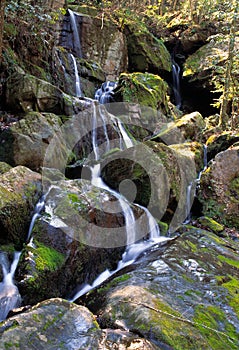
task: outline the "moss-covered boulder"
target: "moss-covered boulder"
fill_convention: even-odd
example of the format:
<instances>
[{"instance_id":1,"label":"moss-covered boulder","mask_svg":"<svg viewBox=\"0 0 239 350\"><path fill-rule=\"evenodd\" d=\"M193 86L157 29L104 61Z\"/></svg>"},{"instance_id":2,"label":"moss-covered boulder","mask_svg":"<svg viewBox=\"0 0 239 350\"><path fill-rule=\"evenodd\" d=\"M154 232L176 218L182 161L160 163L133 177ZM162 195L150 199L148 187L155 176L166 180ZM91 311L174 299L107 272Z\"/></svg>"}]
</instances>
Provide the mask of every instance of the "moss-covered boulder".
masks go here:
<instances>
[{"instance_id":1,"label":"moss-covered boulder","mask_svg":"<svg viewBox=\"0 0 239 350\"><path fill-rule=\"evenodd\" d=\"M140 260L134 271L126 272L105 284L87 298L103 320L116 326L119 322L126 328L132 329L149 339L161 349L171 348L175 350L190 349L197 349L214 350L226 348L233 350L238 348L238 329L239 325L238 300L238 257L235 251L239 246L229 239L220 238L212 233L195 228L191 228L167 246Z\"/></svg>"},{"instance_id":2,"label":"moss-covered boulder","mask_svg":"<svg viewBox=\"0 0 239 350\"><path fill-rule=\"evenodd\" d=\"M51 139L60 128L61 122L59 117L50 113L43 114L38 112L31 112L24 115L24 118L11 125L10 127L5 129L0 135L0 160L8 163L13 166L18 165L23 165L33 170L39 171L42 165L46 150Z\"/></svg>"},{"instance_id":3,"label":"moss-covered boulder","mask_svg":"<svg viewBox=\"0 0 239 350\"><path fill-rule=\"evenodd\" d=\"M199 195L199 199L203 206L203 214L213 218L221 223L231 226L239 227L238 215L239 205L239 146L234 146L231 147L225 151L218 153L214 159L210 162L207 170L202 173Z\"/></svg>"},{"instance_id":4,"label":"moss-covered boulder","mask_svg":"<svg viewBox=\"0 0 239 350\"><path fill-rule=\"evenodd\" d=\"M217 85L215 84L223 84L224 75L224 71L223 66L225 65L228 58L228 37L225 35L220 35L213 38L206 44L201 47L194 53L188 57L185 63L184 68L183 76L188 79L190 83L192 83L197 86L200 86L211 90L216 89ZM239 48L238 42L235 42L235 51L238 52Z\"/></svg>"},{"instance_id":5,"label":"moss-covered boulder","mask_svg":"<svg viewBox=\"0 0 239 350\"><path fill-rule=\"evenodd\" d=\"M239 133L234 131L227 131L220 133L216 134L212 134L207 140L206 142L207 150L207 154L208 160L209 160L213 159L216 155L217 154L223 151L224 151L234 144L239 141Z\"/></svg>"},{"instance_id":6,"label":"moss-covered boulder","mask_svg":"<svg viewBox=\"0 0 239 350\"><path fill-rule=\"evenodd\" d=\"M133 103L137 103L141 105L150 107L154 109L159 110L165 115L170 114L169 110L167 94L168 87L164 80L160 76L148 73L122 73L119 78L118 88L116 89L115 98L121 100L125 102Z\"/></svg>"},{"instance_id":7,"label":"moss-covered boulder","mask_svg":"<svg viewBox=\"0 0 239 350\"><path fill-rule=\"evenodd\" d=\"M42 349L77 349L82 349L97 348L101 336L101 332L97 323L94 319L93 315L85 306L79 306L61 299L56 299L47 300L35 306L22 314L14 316L2 323L1 331L1 349L31 349L35 348Z\"/></svg>"},{"instance_id":8,"label":"moss-covered boulder","mask_svg":"<svg viewBox=\"0 0 239 350\"><path fill-rule=\"evenodd\" d=\"M16 279L19 283L19 288L24 304L32 304L54 296L72 298L77 288L85 283L91 284L98 275L107 269L115 270L118 262L121 258L127 241L127 232L125 226L125 218L120 205L112 193L95 187L85 180L62 180L53 184L46 197L45 206L45 212L42 212L42 217L35 224L31 235L33 240L28 244L24 248L16 275ZM136 236L141 234L140 239L149 232L142 225ZM143 212L139 207L133 208L136 220Z\"/></svg>"},{"instance_id":9,"label":"moss-covered boulder","mask_svg":"<svg viewBox=\"0 0 239 350\"><path fill-rule=\"evenodd\" d=\"M164 144L151 141L146 141L124 151L114 153L105 159L102 163L102 176L105 182L112 188L120 192L131 201L147 207L158 220L162 219L170 224L170 230L174 230L184 221L187 216L187 187L196 179L196 170L193 152L188 151L183 153Z\"/></svg>"},{"instance_id":10,"label":"moss-covered boulder","mask_svg":"<svg viewBox=\"0 0 239 350\"><path fill-rule=\"evenodd\" d=\"M203 228L211 231L215 233L220 235L224 229L224 225L221 224L211 218L207 217L208 216L198 217L197 221Z\"/></svg>"},{"instance_id":11,"label":"moss-covered boulder","mask_svg":"<svg viewBox=\"0 0 239 350\"><path fill-rule=\"evenodd\" d=\"M143 26L136 22L127 23L127 19L124 29L127 39L128 52L129 60L129 71L134 72L153 72L159 74L166 71L169 72L171 71L171 59L170 54L166 48L162 40L157 38L147 30L146 26Z\"/></svg>"},{"instance_id":12,"label":"moss-covered boulder","mask_svg":"<svg viewBox=\"0 0 239 350\"><path fill-rule=\"evenodd\" d=\"M60 89L46 81L29 74L26 74L21 68L17 67L7 81L6 88L6 105L9 110L23 112L27 113L33 111L52 113L63 115L71 115L84 109L87 103L85 101L77 99L66 94Z\"/></svg>"},{"instance_id":13,"label":"moss-covered boulder","mask_svg":"<svg viewBox=\"0 0 239 350\"><path fill-rule=\"evenodd\" d=\"M173 144L177 144L181 143L185 141L200 141L202 138L202 133L206 125L204 120L202 116L199 112L192 112L194 113L187 114L177 120L170 123L164 125L164 127L160 129L160 132L155 135L152 140L161 142L162 141L169 145Z\"/></svg>"},{"instance_id":14,"label":"moss-covered boulder","mask_svg":"<svg viewBox=\"0 0 239 350\"><path fill-rule=\"evenodd\" d=\"M15 245L19 249L21 243L25 241L35 204L36 204L41 194L41 176L27 168L22 166L18 166L5 173L0 175L0 224L1 238L0 240L1 244L10 243L14 243Z\"/></svg>"}]
</instances>

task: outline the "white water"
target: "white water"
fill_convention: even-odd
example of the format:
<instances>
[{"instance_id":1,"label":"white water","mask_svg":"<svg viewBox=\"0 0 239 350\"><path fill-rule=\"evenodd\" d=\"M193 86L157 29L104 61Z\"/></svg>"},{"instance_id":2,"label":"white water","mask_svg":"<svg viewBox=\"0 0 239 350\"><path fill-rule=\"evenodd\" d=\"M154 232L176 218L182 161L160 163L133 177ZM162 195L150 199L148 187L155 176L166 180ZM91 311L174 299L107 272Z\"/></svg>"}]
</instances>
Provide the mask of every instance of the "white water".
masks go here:
<instances>
[{"instance_id":1,"label":"white water","mask_svg":"<svg viewBox=\"0 0 239 350\"><path fill-rule=\"evenodd\" d=\"M36 219L40 216L40 212L43 210L45 203L45 196L42 196L42 197L38 202L35 207L33 217L32 217L28 232L27 239L28 242L31 237L31 235Z\"/></svg>"},{"instance_id":2,"label":"white water","mask_svg":"<svg viewBox=\"0 0 239 350\"><path fill-rule=\"evenodd\" d=\"M73 39L74 45L74 49L77 55L77 56L81 58L82 56L81 44L78 30L75 18L76 14L72 10L68 9L68 10L70 17L71 24L73 35L74 41Z\"/></svg>"},{"instance_id":3,"label":"white water","mask_svg":"<svg viewBox=\"0 0 239 350\"><path fill-rule=\"evenodd\" d=\"M180 110L182 102L181 98L180 87L180 66L174 61L173 60L172 67L173 83L173 87L175 102L176 105Z\"/></svg>"},{"instance_id":4,"label":"white water","mask_svg":"<svg viewBox=\"0 0 239 350\"><path fill-rule=\"evenodd\" d=\"M3 279L0 283L0 321L4 320L7 316L10 311L20 305L21 299L18 289L14 283L14 276L19 260L21 253L15 251L13 261L11 265L9 271L9 263L7 257L5 253L0 253L0 263L2 267Z\"/></svg>"},{"instance_id":5,"label":"white water","mask_svg":"<svg viewBox=\"0 0 239 350\"><path fill-rule=\"evenodd\" d=\"M94 280L92 284L84 284L70 300L72 302L101 284L121 269L134 263L140 255L153 246L157 244L164 244L173 238L163 237L165 236L160 236L160 231L156 221L147 208L138 205L144 212L144 218L147 222L148 227L149 239L136 242L137 233L136 232L136 222L133 211L130 204L122 195L111 189L104 183L100 176L100 164L98 163L91 168L92 174L91 183L95 186L107 190L118 199L125 220L125 224L127 239L126 249L122 256L122 259L118 263L116 270L111 271L107 269L103 272ZM120 137L124 142L126 148L133 146L133 142L129 137L120 121L117 122L120 132ZM96 144L95 140L91 141Z\"/></svg>"},{"instance_id":6,"label":"white water","mask_svg":"<svg viewBox=\"0 0 239 350\"><path fill-rule=\"evenodd\" d=\"M80 83L80 79L77 66L76 60L73 54L70 54L71 57L73 62L74 67L75 79L75 89L76 97L81 97L82 95L82 93Z\"/></svg>"},{"instance_id":7,"label":"white water","mask_svg":"<svg viewBox=\"0 0 239 350\"><path fill-rule=\"evenodd\" d=\"M95 94L95 99L101 104L106 104L114 101L113 96L114 95L113 90L116 88L117 84L117 83L111 81L107 81L100 86L102 87L98 89Z\"/></svg>"}]
</instances>

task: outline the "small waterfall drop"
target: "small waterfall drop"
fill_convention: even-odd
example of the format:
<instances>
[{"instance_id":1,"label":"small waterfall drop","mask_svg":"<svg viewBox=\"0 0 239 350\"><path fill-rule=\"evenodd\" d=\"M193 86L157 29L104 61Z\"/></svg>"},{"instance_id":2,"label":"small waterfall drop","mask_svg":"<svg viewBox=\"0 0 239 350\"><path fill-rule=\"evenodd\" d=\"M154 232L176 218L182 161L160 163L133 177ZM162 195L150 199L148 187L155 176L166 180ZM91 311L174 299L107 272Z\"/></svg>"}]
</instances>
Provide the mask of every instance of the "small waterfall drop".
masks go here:
<instances>
[{"instance_id":1,"label":"small waterfall drop","mask_svg":"<svg viewBox=\"0 0 239 350\"><path fill-rule=\"evenodd\" d=\"M20 258L21 252L15 252L14 254L13 261L9 270L9 264L8 259L5 253L0 253L0 263L2 267L3 279L0 283L0 321L5 320L10 310L20 306L21 301L21 297L17 287L14 283L14 275Z\"/></svg>"},{"instance_id":2,"label":"small waterfall drop","mask_svg":"<svg viewBox=\"0 0 239 350\"><path fill-rule=\"evenodd\" d=\"M76 18L77 14L71 10L69 9L68 8L69 17L70 15L70 20L73 36L73 40L74 50L77 56L81 58L82 56L81 42L80 40L79 33L76 21Z\"/></svg>"},{"instance_id":3,"label":"small waterfall drop","mask_svg":"<svg viewBox=\"0 0 239 350\"><path fill-rule=\"evenodd\" d=\"M82 93L80 83L80 79L77 66L76 60L73 54L70 54L73 64L74 68L75 78L75 93L76 97L81 97L82 95Z\"/></svg>"},{"instance_id":4,"label":"small waterfall drop","mask_svg":"<svg viewBox=\"0 0 239 350\"><path fill-rule=\"evenodd\" d=\"M40 215L40 214L44 207L45 203L45 196L42 196L36 205L34 210L34 214L33 214L29 228L27 237L27 241L29 241L30 240L32 231L36 220Z\"/></svg>"},{"instance_id":5,"label":"small waterfall drop","mask_svg":"<svg viewBox=\"0 0 239 350\"><path fill-rule=\"evenodd\" d=\"M174 94L175 104L179 110L181 108L182 102L180 88L180 72L181 70L179 65L173 60L172 61L172 70L173 86L173 90Z\"/></svg>"},{"instance_id":6,"label":"small waterfall drop","mask_svg":"<svg viewBox=\"0 0 239 350\"><path fill-rule=\"evenodd\" d=\"M116 88L117 84L116 82L110 81L106 81L108 82L104 82L101 86L96 92L95 95L95 99L100 102L99 103L104 104L111 103L109 102L114 102L114 94L113 90Z\"/></svg>"}]
</instances>

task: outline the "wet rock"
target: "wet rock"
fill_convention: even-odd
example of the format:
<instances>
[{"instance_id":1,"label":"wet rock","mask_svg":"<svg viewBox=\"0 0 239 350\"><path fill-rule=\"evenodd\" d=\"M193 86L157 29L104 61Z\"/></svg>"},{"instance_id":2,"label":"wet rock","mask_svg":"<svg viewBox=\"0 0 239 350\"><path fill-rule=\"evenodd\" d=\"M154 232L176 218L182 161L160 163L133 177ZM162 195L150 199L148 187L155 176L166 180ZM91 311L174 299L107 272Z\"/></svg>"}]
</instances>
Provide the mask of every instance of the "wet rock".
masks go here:
<instances>
[{"instance_id":1,"label":"wet rock","mask_svg":"<svg viewBox=\"0 0 239 350\"><path fill-rule=\"evenodd\" d=\"M203 211L204 215L211 217L218 221L231 227L235 226L237 229L239 226L238 216L239 204L238 178L239 170L239 146L234 145L225 151L218 153L214 159L210 162L207 170L202 173L199 195L199 199L203 206Z\"/></svg>"},{"instance_id":2,"label":"wet rock","mask_svg":"<svg viewBox=\"0 0 239 350\"><path fill-rule=\"evenodd\" d=\"M128 63L127 48L125 36L115 25L106 19L102 20L98 18L80 14L81 7L79 7L79 12L76 6L73 11L76 11L75 19L79 29L79 33L83 58L88 61L95 62L101 66L106 75L106 80L115 80L121 72L126 71ZM74 47L72 40L73 39L69 16L66 16L63 24L63 31L60 40L60 45L69 50L73 50L74 54L79 57L79 54Z\"/></svg>"},{"instance_id":3,"label":"wet rock","mask_svg":"<svg viewBox=\"0 0 239 350\"><path fill-rule=\"evenodd\" d=\"M205 216L197 219L198 223L205 229L210 230L215 233L218 234L222 233L223 229L224 231L224 226L220 224L214 220L208 217L206 217Z\"/></svg>"},{"instance_id":4,"label":"wet rock","mask_svg":"<svg viewBox=\"0 0 239 350\"><path fill-rule=\"evenodd\" d=\"M60 118L53 114L48 113L44 114L37 112L33 112L25 114L24 118L15 123L0 134L0 160L5 161L12 165L23 165L33 170L39 171L42 166L46 151L51 139L59 129L61 124Z\"/></svg>"},{"instance_id":5,"label":"wet rock","mask_svg":"<svg viewBox=\"0 0 239 350\"><path fill-rule=\"evenodd\" d=\"M93 316L87 308L73 304L61 299L55 299L47 300L37 305L31 309L21 314L12 317L4 322L0 330L1 336L1 349L11 348L16 349L20 347L24 349L29 349L36 348L40 350L55 349L63 348L72 350L81 349L97 348L101 336L101 332L98 325Z\"/></svg>"},{"instance_id":6,"label":"wet rock","mask_svg":"<svg viewBox=\"0 0 239 350\"><path fill-rule=\"evenodd\" d=\"M94 310L101 318L116 324L121 324L128 329L143 335L161 349L192 349L201 348L209 350L223 348L238 349L238 335L239 325L237 299L238 279L237 275L238 267L238 258L237 254L238 246L229 239L221 238L211 233L195 228L191 228L163 250L158 249L140 259L134 270L117 277L88 296Z\"/></svg>"},{"instance_id":7,"label":"wet rock","mask_svg":"<svg viewBox=\"0 0 239 350\"><path fill-rule=\"evenodd\" d=\"M121 193L131 201L147 207L150 211L158 220L162 220L170 224L170 230L174 230L187 218L187 201L186 194L188 185L196 179L196 171L194 159L192 152L184 152L178 151L164 144L151 141L146 141L124 151L114 153L105 159L102 165L102 176L105 182L112 188Z\"/></svg>"},{"instance_id":8,"label":"wet rock","mask_svg":"<svg viewBox=\"0 0 239 350\"><path fill-rule=\"evenodd\" d=\"M92 186L89 181L80 180L62 181L53 185L46 198L45 209L42 218L35 223L32 235L33 241L25 246L16 275L16 279L19 283L19 288L24 304L32 304L51 297L58 296L72 298L78 288L86 283L91 284L98 275L106 269L115 270L124 250L126 243L126 234L124 218L121 207L115 197L107 191ZM134 208L136 218L142 214L142 210ZM142 225L141 230L146 229Z\"/></svg>"},{"instance_id":9,"label":"wet rock","mask_svg":"<svg viewBox=\"0 0 239 350\"><path fill-rule=\"evenodd\" d=\"M41 182L41 176L27 168L22 166L18 166L1 175L0 176L0 221L1 243L7 243L12 242L19 250L19 244L23 243L26 237L33 210L41 194L42 189Z\"/></svg>"}]
</instances>

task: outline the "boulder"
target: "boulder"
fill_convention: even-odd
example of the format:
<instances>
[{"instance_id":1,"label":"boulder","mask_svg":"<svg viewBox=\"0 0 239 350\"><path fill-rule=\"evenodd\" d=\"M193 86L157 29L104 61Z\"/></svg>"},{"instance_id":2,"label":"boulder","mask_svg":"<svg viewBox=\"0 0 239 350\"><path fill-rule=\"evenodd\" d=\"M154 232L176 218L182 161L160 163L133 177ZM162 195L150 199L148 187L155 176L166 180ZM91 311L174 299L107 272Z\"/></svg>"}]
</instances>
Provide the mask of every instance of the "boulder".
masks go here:
<instances>
[{"instance_id":1,"label":"boulder","mask_svg":"<svg viewBox=\"0 0 239 350\"><path fill-rule=\"evenodd\" d=\"M119 78L118 86L115 92L115 99L120 101L139 104L143 106L147 106L152 108L156 110L160 110L162 114L168 115L170 114L167 95L168 86L165 82L160 76L148 73L140 73L122 73Z\"/></svg>"},{"instance_id":2,"label":"boulder","mask_svg":"<svg viewBox=\"0 0 239 350\"><path fill-rule=\"evenodd\" d=\"M4 174L4 173L9 171L12 167L8 164L4 162L1 161L0 164L0 174Z\"/></svg>"},{"instance_id":3,"label":"boulder","mask_svg":"<svg viewBox=\"0 0 239 350\"><path fill-rule=\"evenodd\" d=\"M129 72L152 72L156 74L159 74L171 71L171 59L170 54L164 44L162 40L157 38L146 29L146 27L143 28L135 22L132 24L127 23L124 28L124 33L126 34L129 60Z\"/></svg>"},{"instance_id":4,"label":"boulder","mask_svg":"<svg viewBox=\"0 0 239 350\"><path fill-rule=\"evenodd\" d=\"M224 151L234 144L239 141L239 134L238 132L230 131L226 131L221 133L216 134L212 134L207 140L206 142L207 150L207 154L208 160L209 160L213 159L216 155L217 154L223 151Z\"/></svg>"},{"instance_id":5,"label":"boulder","mask_svg":"<svg viewBox=\"0 0 239 350\"><path fill-rule=\"evenodd\" d=\"M215 220L233 227L234 225L237 229L239 225L238 217L239 203L239 147L236 143L234 147L232 146L225 151L218 153L213 160L210 161L209 166L202 174L199 193L199 199L203 206L203 214L210 217L214 218Z\"/></svg>"},{"instance_id":6,"label":"boulder","mask_svg":"<svg viewBox=\"0 0 239 350\"><path fill-rule=\"evenodd\" d=\"M202 133L206 125L204 120L202 116L199 112L192 112L194 113L187 114L175 121L167 123L163 128L160 128L160 132L155 131L155 136L151 138L154 141L164 142L168 145L181 143L185 141L199 141L202 137Z\"/></svg>"},{"instance_id":7,"label":"boulder","mask_svg":"<svg viewBox=\"0 0 239 350\"><path fill-rule=\"evenodd\" d=\"M53 136L59 131L61 123L60 118L53 114L49 113L30 112L24 115L24 118L11 125L10 127L5 129L0 135L0 160L7 162L13 166L18 165L23 165L33 170L38 171L41 169L48 145Z\"/></svg>"},{"instance_id":8,"label":"boulder","mask_svg":"<svg viewBox=\"0 0 239 350\"><path fill-rule=\"evenodd\" d=\"M102 164L102 177L106 183L112 188L120 192L130 200L148 208L153 215L159 220L163 220L170 224L170 230L173 231L187 218L187 206L192 204L191 199L187 205L187 187L194 182L197 177L193 152L183 152L174 149L164 144L151 141L146 141L124 151L114 153L106 158ZM193 189L191 194L193 196Z\"/></svg>"},{"instance_id":9,"label":"boulder","mask_svg":"<svg viewBox=\"0 0 239 350\"><path fill-rule=\"evenodd\" d=\"M19 248L26 238L31 218L35 205L40 197L42 189L41 182L41 176L38 174L23 166L18 166L11 169L7 172L0 175L0 218L1 244L12 243L19 249Z\"/></svg>"},{"instance_id":10,"label":"boulder","mask_svg":"<svg viewBox=\"0 0 239 350\"><path fill-rule=\"evenodd\" d=\"M103 321L110 323L114 326L120 324L126 329L132 330L148 339L160 349L190 350L195 349L215 350L224 348L237 349L239 345L237 336L239 328L238 299L238 276L235 274L238 268L238 257L236 253L238 246L229 239L220 238L212 233L195 228L191 228L170 244L141 258L136 265L134 270L130 272L125 271L88 296L92 306Z\"/></svg>"},{"instance_id":11,"label":"boulder","mask_svg":"<svg viewBox=\"0 0 239 350\"><path fill-rule=\"evenodd\" d=\"M11 77L7 80L6 89L6 106L11 110L16 112L18 111L27 113L33 111L52 113L63 115L71 115L86 108L87 103L86 101L77 99L66 94L62 90L46 81L29 74L27 74L21 69L17 67Z\"/></svg>"},{"instance_id":12,"label":"boulder","mask_svg":"<svg viewBox=\"0 0 239 350\"><path fill-rule=\"evenodd\" d=\"M19 288L24 304L32 304L54 296L72 298L78 288L86 283L91 284L98 275L107 269L115 270L125 248L127 237L122 209L112 193L95 187L85 180L60 180L50 186L45 202L45 211L42 216L35 224L31 235L33 240L24 247L16 275L16 279L19 283ZM141 208L135 207L134 211L136 219L141 216L142 212ZM141 238L148 233L142 225Z\"/></svg>"},{"instance_id":13,"label":"boulder","mask_svg":"<svg viewBox=\"0 0 239 350\"><path fill-rule=\"evenodd\" d=\"M13 350L18 348L27 349L31 349L36 348L40 350L60 349L61 348L72 350L81 349L97 348L101 336L101 332L98 325L94 319L93 315L85 306L79 306L61 299L55 298L43 302L35 306L22 314L14 316L4 322L1 328L1 349L5 349L9 348Z\"/></svg>"}]
</instances>

